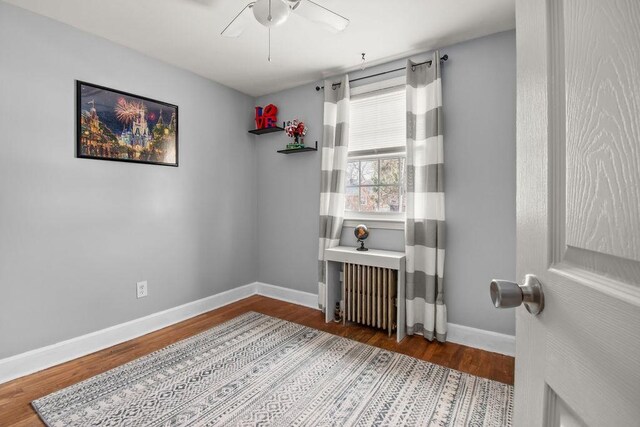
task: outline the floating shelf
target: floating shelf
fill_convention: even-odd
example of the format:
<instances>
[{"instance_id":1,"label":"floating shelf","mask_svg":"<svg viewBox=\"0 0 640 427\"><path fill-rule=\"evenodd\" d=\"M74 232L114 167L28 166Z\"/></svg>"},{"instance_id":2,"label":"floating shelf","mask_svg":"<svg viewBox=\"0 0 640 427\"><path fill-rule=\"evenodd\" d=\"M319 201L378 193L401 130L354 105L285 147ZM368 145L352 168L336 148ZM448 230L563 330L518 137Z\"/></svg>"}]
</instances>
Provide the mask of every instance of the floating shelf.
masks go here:
<instances>
[{"instance_id":1,"label":"floating shelf","mask_svg":"<svg viewBox=\"0 0 640 427\"><path fill-rule=\"evenodd\" d=\"M247 132L257 135L267 134L270 133L284 131L284 129L278 126L275 126L266 128L250 130Z\"/></svg>"},{"instance_id":2,"label":"floating shelf","mask_svg":"<svg viewBox=\"0 0 640 427\"><path fill-rule=\"evenodd\" d=\"M293 149L289 149L279 150L276 152L283 154L291 154L295 153L313 151L317 151L317 140L315 143L315 147L308 147Z\"/></svg>"}]
</instances>

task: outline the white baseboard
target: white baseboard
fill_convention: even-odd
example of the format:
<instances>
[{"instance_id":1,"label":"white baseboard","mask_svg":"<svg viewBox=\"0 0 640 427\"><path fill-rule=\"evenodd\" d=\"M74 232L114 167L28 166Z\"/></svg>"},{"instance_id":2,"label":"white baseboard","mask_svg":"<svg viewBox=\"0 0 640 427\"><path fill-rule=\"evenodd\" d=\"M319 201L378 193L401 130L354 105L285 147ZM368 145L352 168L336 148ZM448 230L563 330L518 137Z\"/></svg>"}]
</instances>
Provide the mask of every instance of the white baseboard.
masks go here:
<instances>
[{"instance_id":1,"label":"white baseboard","mask_svg":"<svg viewBox=\"0 0 640 427\"><path fill-rule=\"evenodd\" d=\"M260 282L255 282L257 294L288 302L316 309L319 309L318 304L318 295L316 294L291 289Z\"/></svg>"},{"instance_id":2,"label":"white baseboard","mask_svg":"<svg viewBox=\"0 0 640 427\"><path fill-rule=\"evenodd\" d=\"M114 326L0 360L0 384L84 356L152 332L256 294L312 308L318 309L318 295L264 283L254 282L237 288ZM515 337L455 324L448 324L448 340L457 343L490 351L513 356L515 352Z\"/></svg>"},{"instance_id":3,"label":"white baseboard","mask_svg":"<svg viewBox=\"0 0 640 427\"><path fill-rule=\"evenodd\" d=\"M511 356L515 356L515 336L503 334L456 324L448 323L447 328L447 341L448 341L484 350Z\"/></svg>"},{"instance_id":4,"label":"white baseboard","mask_svg":"<svg viewBox=\"0 0 640 427\"><path fill-rule=\"evenodd\" d=\"M256 284L252 283L240 287L130 321L51 345L26 352L0 360L0 384L80 357L141 336L250 296L256 294Z\"/></svg>"},{"instance_id":5,"label":"white baseboard","mask_svg":"<svg viewBox=\"0 0 640 427\"><path fill-rule=\"evenodd\" d=\"M448 323L447 328L447 341L510 356L515 356L515 336L470 327L452 323ZM300 305L318 309L318 295L312 293L304 292L260 282L256 282L256 293L265 296Z\"/></svg>"}]
</instances>

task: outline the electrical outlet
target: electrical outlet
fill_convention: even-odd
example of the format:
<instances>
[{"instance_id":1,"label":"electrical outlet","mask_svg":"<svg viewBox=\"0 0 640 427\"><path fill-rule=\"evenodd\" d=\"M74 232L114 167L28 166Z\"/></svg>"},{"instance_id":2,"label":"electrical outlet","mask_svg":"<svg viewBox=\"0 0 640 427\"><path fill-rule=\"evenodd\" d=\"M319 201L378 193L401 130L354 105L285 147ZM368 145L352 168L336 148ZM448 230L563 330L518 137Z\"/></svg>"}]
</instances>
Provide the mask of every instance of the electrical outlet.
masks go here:
<instances>
[{"instance_id":1,"label":"electrical outlet","mask_svg":"<svg viewBox=\"0 0 640 427\"><path fill-rule=\"evenodd\" d=\"M143 298L147 296L148 294L148 286L147 281L140 281L142 282L137 282L137 298Z\"/></svg>"}]
</instances>

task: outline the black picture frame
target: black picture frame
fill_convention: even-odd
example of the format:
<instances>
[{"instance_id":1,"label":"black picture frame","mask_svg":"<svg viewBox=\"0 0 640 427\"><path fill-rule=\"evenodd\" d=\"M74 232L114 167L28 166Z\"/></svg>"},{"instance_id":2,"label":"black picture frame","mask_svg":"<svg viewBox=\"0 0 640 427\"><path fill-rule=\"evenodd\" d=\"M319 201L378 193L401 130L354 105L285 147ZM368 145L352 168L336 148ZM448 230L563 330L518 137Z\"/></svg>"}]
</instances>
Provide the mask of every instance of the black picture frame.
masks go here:
<instances>
[{"instance_id":1,"label":"black picture frame","mask_svg":"<svg viewBox=\"0 0 640 427\"><path fill-rule=\"evenodd\" d=\"M178 167L179 153L179 113L177 105L95 84L76 80L76 157L81 158ZM96 108L96 98L100 100L100 105ZM165 117L169 117L168 124L164 124Z\"/></svg>"}]
</instances>

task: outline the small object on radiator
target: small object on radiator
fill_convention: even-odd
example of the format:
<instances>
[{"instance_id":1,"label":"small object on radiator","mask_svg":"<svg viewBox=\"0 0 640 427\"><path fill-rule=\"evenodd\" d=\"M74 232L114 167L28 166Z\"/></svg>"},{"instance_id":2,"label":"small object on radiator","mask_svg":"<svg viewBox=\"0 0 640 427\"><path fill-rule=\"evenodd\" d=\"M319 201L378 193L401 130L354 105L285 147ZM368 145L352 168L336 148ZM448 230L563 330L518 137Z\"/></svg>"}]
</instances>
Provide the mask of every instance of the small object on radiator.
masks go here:
<instances>
[{"instance_id":1,"label":"small object on radiator","mask_svg":"<svg viewBox=\"0 0 640 427\"><path fill-rule=\"evenodd\" d=\"M362 251L369 251L367 250L369 249L364 246L364 240L366 240L369 235L368 229L365 224L360 224L356 226L354 230L354 234L360 244L360 247L355 250Z\"/></svg>"},{"instance_id":2,"label":"small object on radiator","mask_svg":"<svg viewBox=\"0 0 640 427\"><path fill-rule=\"evenodd\" d=\"M336 302L336 304L334 314L334 320L337 324L338 323L342 322L342 311L340 308L340 302Z\"/></svg>"}]
</instances>

